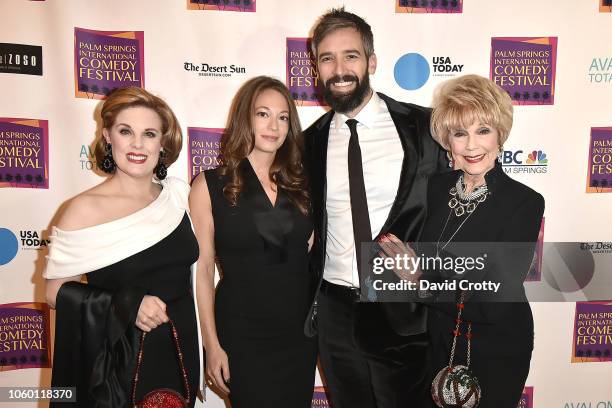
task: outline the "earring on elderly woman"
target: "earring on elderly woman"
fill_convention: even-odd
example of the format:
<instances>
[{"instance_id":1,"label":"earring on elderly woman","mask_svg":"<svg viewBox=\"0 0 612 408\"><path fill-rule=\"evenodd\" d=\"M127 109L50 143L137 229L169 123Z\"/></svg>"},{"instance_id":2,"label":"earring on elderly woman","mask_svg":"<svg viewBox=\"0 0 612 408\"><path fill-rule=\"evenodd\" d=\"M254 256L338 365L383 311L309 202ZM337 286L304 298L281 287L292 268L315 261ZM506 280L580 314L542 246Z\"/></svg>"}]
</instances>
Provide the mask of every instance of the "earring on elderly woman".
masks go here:
<instances>
[{"instance_id":1,"label":"earring on elderly woman","mask_svg":"<svg viewBox=\"0 0 612 408\"><path fill-rule=\"evenodd\" d=\"M454 166L454 162L452 156L448 150L446 153L446 154L448 161L448 166L449 168L453 168Z\"/></svg>"},{"instance_id":2,"label":"earring on elderly woman","mask_svg":"<svg viewBox=\"0 0 612 408\"><path fill-rule=\"evenodd\" d=\"M497 156L497 160L499 164L502 164L503 162L503 145L501 145L499 149L499 152Z\"/></svg>"}]
</instances>

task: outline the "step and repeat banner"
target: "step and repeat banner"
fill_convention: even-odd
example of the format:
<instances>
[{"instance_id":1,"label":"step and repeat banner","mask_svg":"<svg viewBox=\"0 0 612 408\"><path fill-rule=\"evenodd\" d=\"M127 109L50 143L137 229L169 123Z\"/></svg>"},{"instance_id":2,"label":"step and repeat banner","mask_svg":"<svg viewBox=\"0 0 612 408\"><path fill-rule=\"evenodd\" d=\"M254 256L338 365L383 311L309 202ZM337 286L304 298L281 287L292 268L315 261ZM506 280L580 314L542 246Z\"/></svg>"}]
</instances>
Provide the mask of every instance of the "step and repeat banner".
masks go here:
<instances>
[{"instance_id":1,"label":"step and repeat banner","mask_svg":"<svg viewBox=\"0 0 612 408\"><path fill-rule=\"evenodd\" d=\"M539 239L549 242L582 242L581 250L600 255L612 253L612 13L610 0L462 0L290 0L122 0L1 0L0 15L0 386L50 386L54 316L45 303L42 272L50 227L60 206L69 198L103 180L92 153L100 104L113 89L130 85L143 87L167 100L179 119L185 136L182 154L168 172L189 182L198 173L217 164L219 143L232 97L243 82L254 75L272 75L286 82L296 102L304 128L328 109L320 101L317 72L308 46L314 20L329 8L342 5L367 19L373 29L379 69L371 79L374 88L402 101L429 105L435 90L443 81L469 72L489 77L510 93L515 105L515 123L502 157L505 172L543 194L547 205ZM573 301L532 303L535 321L535 347L529 376L520 406L532 408L612 408L612 301ZM317 374L312 407L328 407L322 382ZM225 407L227 403L209 391L206 403L196 406ZM525 285L542 279L539 257ZM19 407L46 407L46 402L23 403ZM266 392L272 393L283 384L270 384Z\"/></svg>"}]
</instances>

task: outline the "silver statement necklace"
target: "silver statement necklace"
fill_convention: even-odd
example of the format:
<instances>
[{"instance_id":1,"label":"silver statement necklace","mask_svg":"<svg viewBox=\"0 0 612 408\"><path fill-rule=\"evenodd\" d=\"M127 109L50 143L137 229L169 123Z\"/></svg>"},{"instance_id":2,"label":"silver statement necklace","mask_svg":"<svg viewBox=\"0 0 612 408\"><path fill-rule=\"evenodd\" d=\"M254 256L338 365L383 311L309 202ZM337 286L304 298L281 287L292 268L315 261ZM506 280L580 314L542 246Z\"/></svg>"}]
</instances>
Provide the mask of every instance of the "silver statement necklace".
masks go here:
<instances>
[{"instance_id":1,"label":"silver statement necklace","mask_svg":"<svg viewBox=\"0 0 612 408\"><path fill-rule=\"evenodd\" d=\"M448 203L450 208L448 216L436 244L436 257L439 257L439 251L444 250L458 232L474 212L480 203L485 201L489 194L488 188L486 184L477 187L470 193L465 193L465 185L463 181L463 173L457 181L456 185L450 189L449 193L451 197ZM467 213L467 215L447 241L441 245L442 237L448 225L450 219L454 212L456 217L461 217Z\"/></svg>"},{"instance_id":2,"label":"silver statement necklace","mask_svg":"<svg viewBox=\"0 0 612 408\"><path fill-rule=\"evenodd\" d=\"M468 193L465 192L465 187L463 174L461 174L457 181L455 186L450 189L449 193L451 197L448 203L449 207L454 210L456 216L460 217L467 213L470 214L475 210L479 203L484 202L488 195L488 188L486 183L475 188L472 192Z\"/></svg>"}]
</instances>

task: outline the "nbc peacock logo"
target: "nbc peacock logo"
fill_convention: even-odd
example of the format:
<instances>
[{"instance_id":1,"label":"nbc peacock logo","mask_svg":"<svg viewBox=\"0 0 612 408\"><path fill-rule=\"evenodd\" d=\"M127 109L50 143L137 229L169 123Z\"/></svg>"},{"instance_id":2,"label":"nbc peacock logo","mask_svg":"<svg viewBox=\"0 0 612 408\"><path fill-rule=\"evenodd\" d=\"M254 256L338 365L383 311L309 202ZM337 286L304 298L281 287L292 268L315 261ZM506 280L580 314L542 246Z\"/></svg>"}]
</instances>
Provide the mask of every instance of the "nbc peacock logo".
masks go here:
<instances>
[{"instance_id":1,"label":"nbc peacock logo","mask_svg":"<svg viewBox=\"0 0 612 408\"><path fill-rule=\"evenodd\" d=\"M529 153L527 158L526 160L526 164L532 165L536 164L541 165L545 165L548 163L547 154L540 150L536 151L535 150L531 152L533 153Z\"/></svg>"}]
</instances>

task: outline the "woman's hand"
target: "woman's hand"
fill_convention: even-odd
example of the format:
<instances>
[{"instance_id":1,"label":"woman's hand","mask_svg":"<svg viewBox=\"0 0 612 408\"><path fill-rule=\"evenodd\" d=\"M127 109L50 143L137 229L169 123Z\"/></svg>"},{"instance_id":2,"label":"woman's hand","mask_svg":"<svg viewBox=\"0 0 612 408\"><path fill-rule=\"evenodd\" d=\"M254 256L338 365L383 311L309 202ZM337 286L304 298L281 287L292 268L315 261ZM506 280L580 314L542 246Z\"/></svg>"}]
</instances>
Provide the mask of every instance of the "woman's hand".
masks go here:
<instances>
[{"instance_id":1,"label":"woman's hand","mask_svg":"<svg viewBox=\"0 0 612 408\"><path fill-rule=\"evenodd\" d=\"M226 394L229 394L230 391L226 384L230 382L230 376L228 358L226 352L219 346L206 351L206 374L209 379L208 384L210 385L214 385Z\"/></svg>"},{"instance_id":2,"label":"woman's hand","mask_svg":"<svg viewBox=\"0 0 612 408\"><path fill-rule=\"evenodd\" d=\"M166 305L162 300L155 296L145 295L142 300L139 308L135 324L140 329L145 332L149 332L160 325L169 321L169 319L166 313Z\"/></svg>"},{"instance_id":3,"label":"woman's hand","mask_svg":"<svg viewBox=\"0 0 612 408\"><path fill-rule=\"evenodd\" d=\"M393 234L389 233L381 236L378 242L381 248L380 256L395 259L399 255L401 259L405 259L405 257L416 260L417 256L414 250L408 245L404 243ZM421 274L420 267L414 268L392 268L393 272L401 279L407 281L417 281ZM411 261L406 263L407 265L414 266L415 262Z\"/></svg>"}]
</instances>

